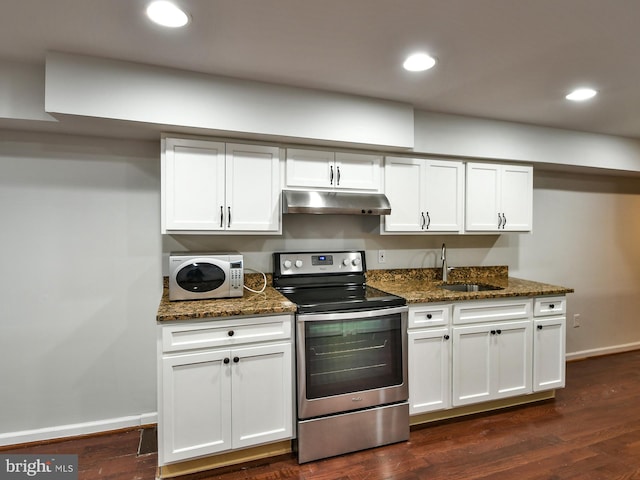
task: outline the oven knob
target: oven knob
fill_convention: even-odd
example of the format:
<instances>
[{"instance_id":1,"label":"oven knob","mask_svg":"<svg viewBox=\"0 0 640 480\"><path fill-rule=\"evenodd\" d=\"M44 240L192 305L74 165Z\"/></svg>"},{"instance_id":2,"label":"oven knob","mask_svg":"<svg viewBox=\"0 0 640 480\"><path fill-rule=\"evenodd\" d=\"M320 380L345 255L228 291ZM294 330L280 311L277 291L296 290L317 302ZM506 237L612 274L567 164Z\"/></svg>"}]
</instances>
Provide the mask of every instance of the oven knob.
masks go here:
<instances>
[{"instance_id":1,"label":"oven knob","mask_svg":"<svg viewBox=\"0 0 640 480\"><path fill-rule=\"evenodd\" d=\"M352 266L356 266L360 265L361 261L361 259L359 258L354 258L351 263L354 265Z\"/></svg>"},{"instance_id":2,"label":"oven knob","mask_svg":"<svg viewBox=\"0 0 640 480\"><path fill-rule=\"evenodd\" d=\"M289 260L285 260L283 266L284 264L285 269L290 269L292 265L292 262Z\"/></svg>"},{"instance_id":3,"label":"oven knob","mask_svg":"<svg viewBox=\"0 0 640 480\"><path fill-rule=\"evenodd\" d=\"M295 263L296 268L300 268L304 265L303 264L302 260L296 260Z\"/></svg>"},{"instance_id":4,"label":"oven knob","mask_svg":"<svg viewBox=\"0 0 640 480\"><path fill-rule=\"evenodd\" d=\"M344 266L349 266L350 264L349 260L350 259L346 258L342 260L344 261L342 262Z\"/></svg>"}]
</instances>

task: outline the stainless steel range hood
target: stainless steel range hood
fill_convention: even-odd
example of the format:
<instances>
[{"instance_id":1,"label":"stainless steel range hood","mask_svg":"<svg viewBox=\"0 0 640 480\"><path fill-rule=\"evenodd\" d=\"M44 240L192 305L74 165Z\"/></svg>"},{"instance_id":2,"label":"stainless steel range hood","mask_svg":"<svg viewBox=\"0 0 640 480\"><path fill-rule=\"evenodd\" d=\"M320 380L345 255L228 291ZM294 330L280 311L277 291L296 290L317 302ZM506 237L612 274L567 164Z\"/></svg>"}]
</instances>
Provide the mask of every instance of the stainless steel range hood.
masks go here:
<instances>
[{"instance_id":1,"label":"stainless steel range hood","mask_svg":"<svg viewBox=\"0 0 640 480\"><path fill-rule=\"evenodd\" d=\"M388 199L384 194L370 193L357 193L314 191L305 191L283 190L283 213L330 214L385 215L391 213L391 207Z\"/></svg>"}]
</instances>

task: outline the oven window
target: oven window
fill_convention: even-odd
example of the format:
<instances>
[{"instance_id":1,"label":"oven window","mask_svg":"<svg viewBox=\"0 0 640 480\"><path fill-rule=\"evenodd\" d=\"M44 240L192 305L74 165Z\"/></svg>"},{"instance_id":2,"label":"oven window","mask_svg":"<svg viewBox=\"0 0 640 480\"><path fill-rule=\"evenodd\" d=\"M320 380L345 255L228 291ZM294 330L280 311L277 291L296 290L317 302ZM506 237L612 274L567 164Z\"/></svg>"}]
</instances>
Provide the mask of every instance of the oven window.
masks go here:
<instances>
[{"instance_id":1,"label":"oven window","mask_svg":"<svg viewBox=\"0 0 640 480\"><path fill-rule=\"evenodd\" d=\"M393 315L371 319L359 319L339 321L316 321L304 323L306 351L306 395L308 399L318 398L397 385L401 385L403 381L401 315Z\"/></svg>"}]
</instances>

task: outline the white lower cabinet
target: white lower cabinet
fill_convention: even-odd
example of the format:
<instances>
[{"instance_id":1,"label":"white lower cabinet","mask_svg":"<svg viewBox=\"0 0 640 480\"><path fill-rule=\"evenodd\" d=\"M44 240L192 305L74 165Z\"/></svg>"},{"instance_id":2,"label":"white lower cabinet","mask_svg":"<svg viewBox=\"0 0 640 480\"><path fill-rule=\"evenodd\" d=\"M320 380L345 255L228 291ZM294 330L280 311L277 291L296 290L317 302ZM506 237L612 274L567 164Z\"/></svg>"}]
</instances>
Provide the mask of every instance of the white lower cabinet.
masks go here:
<instances>
[{"instance_id":1,"label":"white lower cabinet","mask_svg":"<svg viewBox=\"0 0 640 480\"><path fill-rule=\"evenodd\" d=\"M176 352L174 347L162 352L159 364L159 417L158 422L159 466L231 450L287 439L293 437L293 373L291 332L292 318L288 316L244 318L236 324L228 321L194 322L191 330L188 325L180 325L178 334L190 338L198 338L196 349ZM161 327L159 346L168 347L176 336L176 324ZM215 344L221 343L220 330L226 333L226 347L203 349L197 344L208 335ZM239 334L235 339L234 327L244 332L255 331L255 336ZM287 337L276 341L259 341L263 338Z\"/></svg>"},{"instance_id":2,"label":"white lower cabinet","mask_svg":"<svg viewBox=\"0 0 640 480\"><path fill-rule=\"evenodd\" d=\"M564 296L534 298L512 298L464 301L447 304L416 304L409 307L409 378L410 414L414 415L527 394L565 387L565 312L566 300Z\"/></svg>"},{"instance_id":3,"label":"white lower cabinet","mask_svg":"<svg viewBox=\"0 0 640 480\"><path fill-rule=\"evenodd\" d=\"M534 308L533 359L534 366L533 375L533 391L540 391L565 387L565 354L566 322L565 297L543 297L535 299Z\"/></svg>"},{"instance_id":4,"label":"white lower cabinet","mask_svg":"<svg viewBox=\"0 0 640 480\"><path fill-rule=\"evenodd\" d=\"M409 356L409 387L410 415L445 409L450 407L450 355L451 349L450 326L441 328L423 329L408 332Z\"/></svg>"},{"instance_id":5,"label":"white lower cabinet","mask_svg":"<svg viewBox=\"0 0 640 480\"><path fill-rule=\"evenodd\" d=\"M410 415L412 415L450 408L451 388L450 378L451 350L451 333L450 320L452 308L450 304L419 304L409 306L408 327L408 351L409 393Z\"/></svg>"},{"instance_id":6,"label":"white lower cabinet","mask_svg":"<svg viewBox=\"0 0 640 480\"><path fill-rule=\"evenodd\" d=\"M488 323L466 326L453 326L453 405L456 406L530 393L532 388L531 329L531 319L526 320Z\"/></svg>"}]
</instances>

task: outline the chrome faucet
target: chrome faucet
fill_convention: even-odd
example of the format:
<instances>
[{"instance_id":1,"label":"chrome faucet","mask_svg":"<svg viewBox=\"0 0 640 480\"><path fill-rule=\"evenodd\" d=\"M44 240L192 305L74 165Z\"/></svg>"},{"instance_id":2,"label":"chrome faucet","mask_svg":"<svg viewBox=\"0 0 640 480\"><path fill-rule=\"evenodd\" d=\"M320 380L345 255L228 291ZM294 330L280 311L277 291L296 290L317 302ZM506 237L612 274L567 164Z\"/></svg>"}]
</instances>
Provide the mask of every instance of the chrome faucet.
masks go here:
<instances>
[{"instance_id":1,"label":"chrome faucet","mask_svg":"<svg viewBox=\"0 0 640 480\"><path fill-rule=\"evenodd\" d=\"M449 269L447 265L446 256L446 246L444 242L442 245L441 259L442 263L442 279L443 283L448 281L448 277Z\"/></svg>"}]
</instances>

